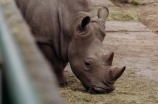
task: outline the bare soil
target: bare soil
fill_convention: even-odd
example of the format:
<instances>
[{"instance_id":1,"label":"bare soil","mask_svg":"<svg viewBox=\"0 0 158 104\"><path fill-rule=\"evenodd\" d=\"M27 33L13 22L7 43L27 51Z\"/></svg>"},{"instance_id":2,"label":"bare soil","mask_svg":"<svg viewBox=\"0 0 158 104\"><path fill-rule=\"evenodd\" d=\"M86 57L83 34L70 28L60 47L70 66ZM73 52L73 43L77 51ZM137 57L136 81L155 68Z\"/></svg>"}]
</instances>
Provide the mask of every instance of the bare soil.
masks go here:
<instances>
[{"instance_id":1,"label":"bare soil","mask_svg":"<svg viewBox=\"0 0 158 104\"><path fill-rule=\"evenodd\" d=\"M123 57L129 61L131 61L130 63L128 66L134 67L139 69L142 70L138 73L141 75L145 75L144 76L151 80L154 80L158 82L158 65L157 67L158 60L157 51L158 53L157 46L157 38L158 36L155 36L147 32L143 32L145 33L134 33L132 37L127 38L129 39L125 38L130 42L126 43L118 42L119 44L123 44L127 46L121 48L124 50L130 49L130 51L125 51L127 52L118 56L122 59ZM158 0L136 0L142 3L143 5L136 6L134 5L117 2L115 2L113 3L117 6L109 6L107 7L111 10L133 10L138 12L140 16L142 24L143 23L149 29L154 33L158 35L158 18L157 20L158 14ZM122 35L124 36L129 36L125 32L122 33L127 35ZM133 36L135 36L138 38L136 38L132 41ZM117 46L115 45L117 44L113 45L111 46L113 47ZM145 43L146 44L141 43L141 41ZM124 52L118 52L119 54ZM118 37L118 35L115 36ZM118 0L114 0L116 1ZM109 36L111 36L110 34ZM122 41L124 41L123 39ZM132 61L130 60L134 60ZM128 63L127 61L126 63Z\"/></svg>"},{"instance_id":2,"label":"bare soil","mask_svg":"<svg viewBox=\"0 0 158 104\"><path fill-rule=\"evenodd\" d=\"M124 4L116 2L114 4L117 6L109 6L107 7L111 10L134 10L138 12L140 14L141 22L154 32L157 34L158 34L158 0L140 0L138 1L142 1L142 3L143 5L136 6L134 5L128 4ZM114 0L116 1L118 0Z\"/></svg>"}]
</instances>

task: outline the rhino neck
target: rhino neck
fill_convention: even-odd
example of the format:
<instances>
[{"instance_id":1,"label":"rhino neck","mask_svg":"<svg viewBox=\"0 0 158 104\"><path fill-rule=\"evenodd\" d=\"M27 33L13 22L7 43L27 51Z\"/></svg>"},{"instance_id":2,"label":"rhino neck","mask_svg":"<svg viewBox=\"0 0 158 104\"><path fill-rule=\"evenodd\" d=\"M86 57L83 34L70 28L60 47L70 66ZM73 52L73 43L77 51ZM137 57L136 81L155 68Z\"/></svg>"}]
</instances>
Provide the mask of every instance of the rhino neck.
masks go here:
<instances>
[{"instance_id":1,"label":"rhino neck","mask_svg":"<svg viewBox=\"0 0 158 104\"><path fill-rule=\"evenodd\" d=\"M68 62L69 61L68 56L68 52L69 44L74 36L75 28L78 23L78 19L82 18L86 16L95 17L95 13L93 7L91 3L91 0L80 0L74 1L76 0L71 0L71 2L67 0L59 0L58 3L57 13L59 28L59 36L58 41L57 43L60 45L56 46L56 42L54 44L55 48L56 47L55 49L57 52L58 57L59 57L66 62ZM80 8L75 8L78 7Z\"/></svg>"}]
</instances>

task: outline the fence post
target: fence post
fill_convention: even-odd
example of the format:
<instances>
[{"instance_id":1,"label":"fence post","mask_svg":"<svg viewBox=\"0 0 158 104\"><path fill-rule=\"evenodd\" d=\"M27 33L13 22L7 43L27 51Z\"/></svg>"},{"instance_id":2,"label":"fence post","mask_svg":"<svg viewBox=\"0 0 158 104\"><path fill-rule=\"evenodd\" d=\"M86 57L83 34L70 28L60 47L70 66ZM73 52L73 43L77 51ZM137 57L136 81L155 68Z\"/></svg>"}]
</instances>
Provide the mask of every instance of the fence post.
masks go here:
<instances>
[{"instance_id":1,"label":"fence post","mask_svg":"<svg viewBox=\"0 0 158 104\"><path fill-rule=\"evenodd\" d=\"M3 67L3 74L6 79L6 84L8 88L8 92L10 96L11 93L11 97L13 100L12 104L63 104L62 99L59 95L56 83L56 80L47 62L40 52L39 51L28 27L17 8L14 2L14 0L1 0L0 3L0 42L2 54L4 61L5 70Z\"/></svg>"}]
</instances>

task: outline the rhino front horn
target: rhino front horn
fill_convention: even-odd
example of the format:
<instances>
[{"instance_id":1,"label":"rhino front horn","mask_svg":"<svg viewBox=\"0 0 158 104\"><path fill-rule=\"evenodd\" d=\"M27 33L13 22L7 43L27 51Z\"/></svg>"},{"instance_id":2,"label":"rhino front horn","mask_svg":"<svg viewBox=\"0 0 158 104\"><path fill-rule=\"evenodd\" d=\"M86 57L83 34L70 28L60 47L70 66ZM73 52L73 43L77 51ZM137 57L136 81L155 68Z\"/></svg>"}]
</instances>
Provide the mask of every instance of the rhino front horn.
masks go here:
<instances>
[{"instance_id":1,"label":"rhino front horn","mask_svg":"<svg viewBox=\"0 0 158 104\"><path fill-rule=\"evenodd\" d=\"M116 80L122 75L126 68L126 66L125 66L121 68L116 68L110 69L110 73L109 71L110 77L113 79L111 80Z\"/></svg>"}]
</instances>

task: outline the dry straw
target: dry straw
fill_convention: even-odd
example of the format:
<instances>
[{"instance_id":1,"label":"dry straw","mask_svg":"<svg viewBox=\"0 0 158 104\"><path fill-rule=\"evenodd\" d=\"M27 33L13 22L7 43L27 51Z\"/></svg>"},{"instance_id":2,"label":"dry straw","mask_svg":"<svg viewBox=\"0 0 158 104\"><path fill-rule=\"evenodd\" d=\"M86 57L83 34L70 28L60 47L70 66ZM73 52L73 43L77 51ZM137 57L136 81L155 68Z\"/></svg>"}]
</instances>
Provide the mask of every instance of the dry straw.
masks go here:
<instances>
[{"instance_id":1,"label":"dry straw","mask_svg":"<svg viewBox=\"0 0 158 104\"><path fill-rule=\"evenodd\" d=\"M127 69L123 75L121 77L115 84L116 89L112 92L109 94L102 94L94 95L87 93L80 82L77 78L73 76L69 77L68 78L69 85L67 87L63 88L60 90L62 95L67 103L70 104L158 104L158 85L154 82L149 81L148 79L144 79L144 77L138 76L135 71L139 69Z\"/></svg>"},{"instance_id":2,"label":"dry straw","mask_svg":"<svg viewBox=\"0 0 158 104\"><path fill-rule=\"evenodd\" d=\"M109 15L107 19L109 21L140 21L140 17L138 13L136 11L130 10L125 10L121 11L110 11Z\"/></svg>"}]
</instances>

